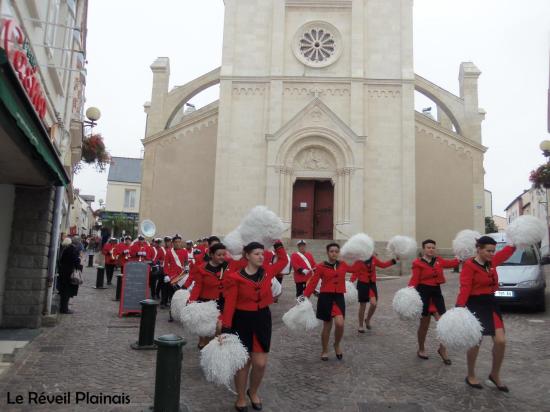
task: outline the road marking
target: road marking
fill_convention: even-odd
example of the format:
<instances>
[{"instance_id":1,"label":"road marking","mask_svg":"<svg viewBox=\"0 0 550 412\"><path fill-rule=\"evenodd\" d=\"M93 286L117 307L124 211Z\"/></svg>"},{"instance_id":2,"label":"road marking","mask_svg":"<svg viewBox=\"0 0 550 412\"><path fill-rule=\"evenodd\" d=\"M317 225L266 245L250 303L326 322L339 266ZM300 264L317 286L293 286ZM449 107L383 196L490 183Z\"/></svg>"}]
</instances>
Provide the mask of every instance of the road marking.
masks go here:
<instances>
[{"instance_id":1,"label":"road marking","mask_svg":"<svg viewBox=\"0 0 550 412\"><path fill-rule=\"evenodd\" d=\"M545 320L537 319L528 319L528 322L535 323L545 323Z\"/></svg>"}]
</instances>

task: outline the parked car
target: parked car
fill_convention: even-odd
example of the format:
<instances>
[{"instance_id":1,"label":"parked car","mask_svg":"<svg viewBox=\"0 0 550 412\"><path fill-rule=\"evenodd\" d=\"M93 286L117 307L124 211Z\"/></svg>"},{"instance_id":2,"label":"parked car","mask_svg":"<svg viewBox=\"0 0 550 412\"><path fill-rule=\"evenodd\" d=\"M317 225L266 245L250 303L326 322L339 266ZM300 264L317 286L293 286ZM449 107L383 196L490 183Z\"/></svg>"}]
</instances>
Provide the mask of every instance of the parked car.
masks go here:
<instances>
[{"instance_id":1,"label":"parked car","mask_svg":"<svg viewBox=\"0 0 550 412\"><path fill-rule=\"evenodd\" d=\"M539 249L535 246L531 246L523 250L518 250L506 261L501 265L497 267L497 271L499 278L499 289L495 294L497 301L503 305L510 305L528 307L538 311L545 311L545 298L546 280L541 265L541 258ZM501 250L507 243L505 233L488 234L497 241L496 250Z\"/></svg>"}]
</instances>

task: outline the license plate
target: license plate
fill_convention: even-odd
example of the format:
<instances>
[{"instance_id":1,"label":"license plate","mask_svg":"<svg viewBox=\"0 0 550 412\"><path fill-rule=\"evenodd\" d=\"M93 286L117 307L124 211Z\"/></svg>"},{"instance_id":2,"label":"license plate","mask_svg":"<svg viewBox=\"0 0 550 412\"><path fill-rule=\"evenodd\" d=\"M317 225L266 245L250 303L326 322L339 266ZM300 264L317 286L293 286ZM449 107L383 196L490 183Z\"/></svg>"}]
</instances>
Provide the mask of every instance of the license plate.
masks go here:
<instances>
[{"instance_id":1,"label":"license plate","mask_svg":"<svg viewBox=\"0 0 550 412\"><path fill-rule=\"evenodd\" d=\"M514 292L512 291L496 291L495 294L495 296L502 297L512 297L514 296Z\"/></svg>"}]
</instances>

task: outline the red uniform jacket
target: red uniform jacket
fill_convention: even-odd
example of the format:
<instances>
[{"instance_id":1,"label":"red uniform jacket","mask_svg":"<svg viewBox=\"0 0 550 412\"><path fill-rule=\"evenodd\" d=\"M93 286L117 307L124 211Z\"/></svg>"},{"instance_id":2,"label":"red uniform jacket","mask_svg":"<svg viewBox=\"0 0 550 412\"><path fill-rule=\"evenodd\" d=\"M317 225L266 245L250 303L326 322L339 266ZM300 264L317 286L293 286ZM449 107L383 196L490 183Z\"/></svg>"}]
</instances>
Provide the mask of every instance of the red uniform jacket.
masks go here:
<instances>
[{"instance_id":1,"label":"red uniform jacket","mask_svg":"<svg viewBox=\"0 0 550 412\"><path fill-rule=\"evenodd\" d=\"M195 283L190 295L189 301L196 301L197 299L216 300L222 296L223 294L226 281L226 276L228 273L228 263L224 262L221 266L215 267L207 263L200 265L195 265L192 276Z\"/></svg>"},{"instance_id":2,"label":"red uniform jacket","mask_svg":"<svg viewBox=\"0 0 550 412\"><path fill-rule=\"evenodd\" d=\"M299 283L307 282L313 275L313 270L316 264L314 259L311 253L307 252L302 255L306 258L310 265L308 266L302 257L296 252L291 255L291 265L294 272L294 282ZM304 275L304 271L308 271L308 273Z\"/></svg>"},{"instance_id":3,"label":"red uniform jacket","mask_svg":"<svg viewBox=\"0 0 550 412\"><path fill-rule=\"evenodd\" d=\"M165 262L165 266L164 270L165 274L169 276L172 281L174 279L183 273L188 258L186 249L175 249L171 248L170 250L166 250ZM174 256L175 252L179 260L179 265Z\"/></svg>"},{"instance_id":4,"label":"red uniform jacket","mask_svg":"<svg viewBox=\"0 0 550 412\"><path fill-rule=\"evenodd\" d=\"M413 261L412 268L412 275L408 286L415 287L421 284L431 286L436 286L446 282L443 271L444 268L453 268L459 265L459 260L457 259L447 260L440 257L435 257L435 262L431 265L422 258L418 258Z\"/></svg>"},{"instance_id":5,"label":"red uniform jacket","mask_svg":"<svg viewBox=\"0 0 550 412\"><path fill-rule=\"evenodd\" d=\"M153 252L153 256L152 260L156 265L157 263L164 267L164 263L166 252L166 251L164 247L156 246L152 246Z\"/></svg>"},{"instance_id":6,"label":"red uniform jacket","mask_svg":"<svg viewBox=\"0 0 550 412\"><path fill-rule=\"evenodd\" d=\"M130 250L130 259L133 261L152 261L154 252L147 242L143 241L137 241L131 245Z\"/></svg>"},{"instance_id":7,"label":"red uniform jacket","mask_svg":"<svg viewBox=\"0 0 550 412\"><path fill-rule=\"evenodd\" d=\"M498 290L498 274L496 268L512 256L516 249L514 246L507 246L495 254L492 260L487 266L483 266L478 263L472 258L465 261L460 276L460 288L456 304L458 306L465 306L470 296L486 294L492 294Z\"/></svg>"},{"instance_id":8,"label":"red uniform jacket","mask_svg":"<svg viewBox=\"0 0 550 412\"><path fill-rule=\"evenodd\" d=\"M376 282L376 267L382 268L386 268L391 266L395 264L397 260L393 259L388 261L382 261L378 260L374 255L372 258L366 261L357 261L353 264L349 270L352 274L350 281L354 283L357 279L360 281L365 283Z\"/></svg>"},{"instance_id":9,"label":"red uniform jacket","mask_svg":"<svg viewBox=\"0 0 550 412\"><path fill-rule=\"evenodd\" d=\"M245 269L227 274L226 283L224 286L224 296L225 300L224 309L222 316L222 323L224 327L230 328L232 325L233 316L236 309L246 311L256 311L267 307L273 303L273 298L271 288L271 282L273 278L283 270L288 263L288 258L285 250L282 244L279 243L275 245L278 261L264 269L263 267L259 269L260 275L258 282L254 282L241 273Z\"/></svg>"},{"instance_id":10,"label":"red uniform jacket","mask_svg":"<svg viewBox=\"0 0 550 412\"><path fill-rule=\"evenodd\" d=\"M109 242L103 246L102 252L105 257L105 264L108 265L116 265L117 262L115 258L115 249L117 245L117 244Z\"/></svg>"},{"instance_id":11,"label":"red uniform jacket","mask_svg":"<svg viewBox=\"0 0 550 412\"><path fill-rule=\"evenodd\" d=\"M124 243L120 243L116 245L114 255L117 256L118 264L120 265L122 272L126 263L129 261L130 257L130 249L131 245L127 245Z\"/></svg>"},{"instance_id":12,"label":"red uniform jacket","mask_svg":"<svg viewBox=\"0 0 550 412\"><path fill-rule=\"evenodd\" d=\"M335 293L346 293L345 280L345 275L349 270L349 266L344 262L338 261L334 264L332 264L325 262L318 264L315 269L314 274L308 283L305 289L304 294L305 298L311 296L316 287L320 279L321 281L321 287L320 292Z\"/></svg>"}]
</instances>

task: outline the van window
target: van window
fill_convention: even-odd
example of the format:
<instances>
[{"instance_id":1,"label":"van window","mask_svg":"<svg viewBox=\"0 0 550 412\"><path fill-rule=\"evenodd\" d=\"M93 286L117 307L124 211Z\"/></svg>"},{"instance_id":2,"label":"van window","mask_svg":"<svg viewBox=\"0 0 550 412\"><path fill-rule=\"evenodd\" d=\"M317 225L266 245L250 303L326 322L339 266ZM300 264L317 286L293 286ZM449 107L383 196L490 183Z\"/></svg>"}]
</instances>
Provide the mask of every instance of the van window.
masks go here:
<instances>
[{"instance_id":1,"label":"van window","mask_svg":"<svg viewBox=\"0 0 550 412\"><path fill-rule=\"evenodd\" d=\"M538 265L538 259L535 250L533 246L530 246L524 250L516 250L512 256L506 261L501 266L526 265ZM502 250L507 243L497 243L496 247L496 251Z\"/></svg>"}]
</instances>

